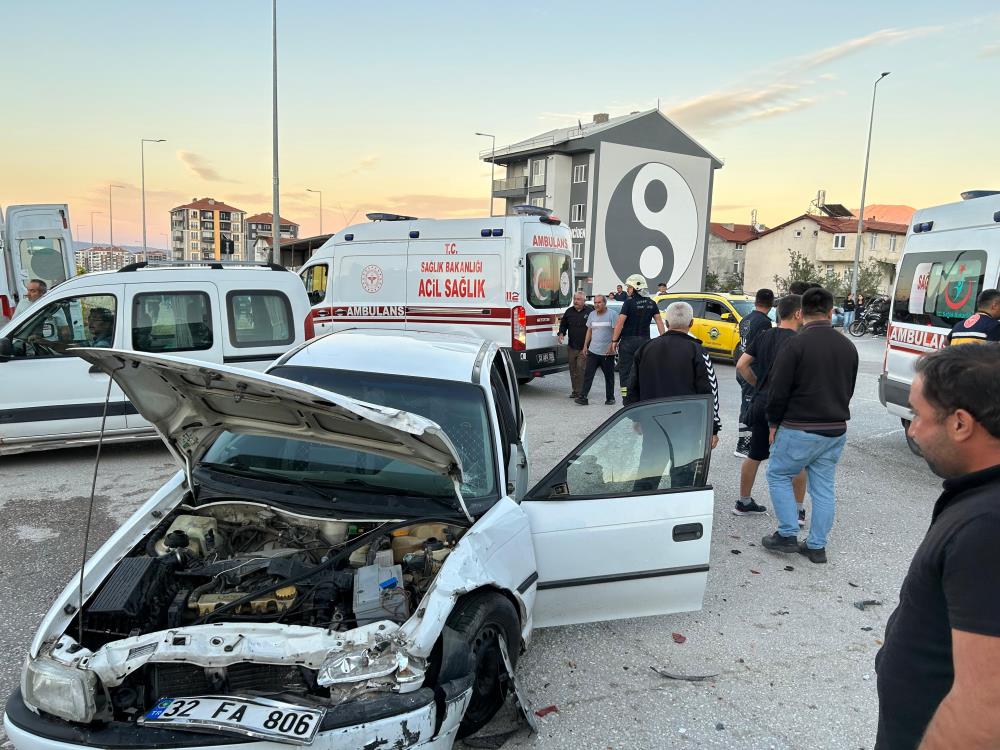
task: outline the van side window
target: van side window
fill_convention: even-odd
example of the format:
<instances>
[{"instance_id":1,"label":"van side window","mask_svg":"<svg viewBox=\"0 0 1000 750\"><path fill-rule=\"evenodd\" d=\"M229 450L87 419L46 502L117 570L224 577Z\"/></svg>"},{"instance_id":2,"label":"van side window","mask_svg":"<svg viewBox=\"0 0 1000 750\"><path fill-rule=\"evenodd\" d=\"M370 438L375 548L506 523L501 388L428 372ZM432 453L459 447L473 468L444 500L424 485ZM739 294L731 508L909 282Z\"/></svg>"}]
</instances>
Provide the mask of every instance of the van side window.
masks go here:
<instances>
[{"instance_id":1,"label":"van side window","mask_svg":"<svg viewBox=\"0 0 1000 750\"><path fill-rule=\"evenodd\" d=\"M316 305L322 303L325 299L328 280L328 267L324 262L310 267L305 272L302 277L308 296L311 305Z\"/></svg>"},{"instance_id":2,"label":"van side window","mask_svg":"<svg viewBox=\"0 0 1000 750\"><path fill-rule=\"evenodd\" d=\"M117 302L113 295L102 294L66 298L51 302L32 314L12 335L12 350L15 357L35 357L64 356L68 347L78 346L101 347L113 347L115 342Z\"/></svg>"},{"instance_id":3,"label":"van side window","mask_svg":"<svg viewBox=\"0 0 1000 750\"><path fill-rule=\"evenodd\" d=\"M242 290L229 292L227 298L229 334L232 344L237 347L257 347L285 345L294 343L294 334L292 312L290 302L284 294L271 290Z\"/></svg>"},{"instance_id":4,"label":"van side window","mask_svg":"<svg viewBox=\"0 0 1000 750\"><path fill-rule=\"evenodd\" d=\"M572 291L570 260L570 256L556 253L528 253L526 265L526 286L528 303L535 308L565 308L570 304Z\"/></svg>"},{"instance_id":5,"label":"van side window","mask_svg":"<svg viewBox=\"0 0 1000 750\"><path fill-rule=\"evenodd\" d=\"M135 294L132 306L132 346L135 351L157 353L206 350L212 348L214 339L209 295L203 292L189 291L185 292L149 293Z\"/></svg>"}]
</instances>

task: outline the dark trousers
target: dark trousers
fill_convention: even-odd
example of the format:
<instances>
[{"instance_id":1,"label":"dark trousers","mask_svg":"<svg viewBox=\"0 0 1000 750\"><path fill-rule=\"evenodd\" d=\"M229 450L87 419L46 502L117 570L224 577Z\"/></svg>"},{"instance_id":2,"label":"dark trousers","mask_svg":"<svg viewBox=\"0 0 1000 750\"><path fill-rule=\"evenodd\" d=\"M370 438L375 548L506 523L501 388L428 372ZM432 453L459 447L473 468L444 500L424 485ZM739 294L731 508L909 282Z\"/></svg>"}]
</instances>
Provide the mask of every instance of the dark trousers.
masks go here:
<instances>
[{"instance_id":1,"label":"dark trousers","mask_svg":"<svg viewBox=\"0 0 1000 750\"><path fill-rule=\"evenodd\" d=\"M588 352L582 390L580 394L581 398L587 398L591 389L596 372L599 368L603 371L605 380L606 400L614 400L614 355L598 355Z\"/></svg>"},{"instance_id":2,"label":"dark trousers","mask_svg":"<svg viewBox=\"0 0 1000 750\"><path fill-rule=\"evenodd\" d=\"M619 341L618 355L619 363L619 380L621 393L623 397L627 395L627 389L633 366L635 352L642 346L649 341L649 337L633 336L623 336Z\"/></svg>"},{"instance_id":3,"label":"dark trousers","mask_svg":"<svg viewBox=\"0 0 1000 750\"><path fill-rule=\"evenodd\" d=\"M587 352L583 349L575 349L568 346L568 364L571 381L571 393L575 396L580 396L585 375L587 358Z\"/></svg>"}]
</instances>

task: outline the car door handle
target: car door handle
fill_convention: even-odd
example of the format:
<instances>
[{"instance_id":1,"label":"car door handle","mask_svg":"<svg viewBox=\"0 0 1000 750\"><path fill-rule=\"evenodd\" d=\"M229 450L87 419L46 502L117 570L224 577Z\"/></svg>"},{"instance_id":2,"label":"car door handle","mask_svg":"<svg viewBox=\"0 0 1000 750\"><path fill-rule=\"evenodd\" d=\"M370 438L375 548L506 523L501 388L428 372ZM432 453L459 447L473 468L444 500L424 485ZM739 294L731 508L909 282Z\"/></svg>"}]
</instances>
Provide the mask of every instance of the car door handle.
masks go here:
<instances>
[{"instance_id":1,"label":"car door handle","mask_svg":"<svg viewBox=\"0 0 1000 750\"><path fill-rule=\"evenodd\" d=\"M700 539L703 535L703 526L701 523L680 524L673 528L672 537L675 542L691 541Z\"/></svg>"}]
</instances>

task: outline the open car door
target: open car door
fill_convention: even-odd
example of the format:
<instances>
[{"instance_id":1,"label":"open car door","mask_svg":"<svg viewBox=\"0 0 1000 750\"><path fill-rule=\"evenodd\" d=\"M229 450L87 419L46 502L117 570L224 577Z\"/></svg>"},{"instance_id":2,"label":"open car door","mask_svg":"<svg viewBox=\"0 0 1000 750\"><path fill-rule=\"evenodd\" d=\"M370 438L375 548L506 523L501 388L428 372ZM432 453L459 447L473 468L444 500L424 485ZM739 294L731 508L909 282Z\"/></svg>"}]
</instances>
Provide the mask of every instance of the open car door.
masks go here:
<instances>
[{"instance_id":1,"label":"open car door","mask_svg":"<svg viewBox=\"0 0 1000 750\"><path fill-rule=\"evenodd\" d=\"M714 492L706 483L711 450L712 400L708 394L644 402L622 409L591 434L529 492L521 504L530 521L538 574L533 623L539 627L689 611L701 609L709 564Z\"/></svg>"}]
</instances>

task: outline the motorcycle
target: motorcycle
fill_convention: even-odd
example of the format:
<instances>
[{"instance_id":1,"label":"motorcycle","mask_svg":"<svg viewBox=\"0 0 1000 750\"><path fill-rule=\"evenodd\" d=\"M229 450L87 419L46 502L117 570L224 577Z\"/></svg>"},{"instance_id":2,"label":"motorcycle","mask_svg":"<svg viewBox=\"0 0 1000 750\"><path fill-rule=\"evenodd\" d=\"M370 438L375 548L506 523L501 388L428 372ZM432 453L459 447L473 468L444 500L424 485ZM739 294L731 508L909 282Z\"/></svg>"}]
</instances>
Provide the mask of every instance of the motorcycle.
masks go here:
<instances>
[{"instance_id":1,"label":"motorcycle","mask_svg":"<svg viewBox=\"0 0 1000 750\"><path fill-rule=\"evenodd\" d=\"M862 315L854 320L847 330L852 336L861 337L870 332L876 336L884 336L887 330L889 317L889 306L888 301L880 303L873 301L866 309Z\"/></svg>"}]
</instances>

